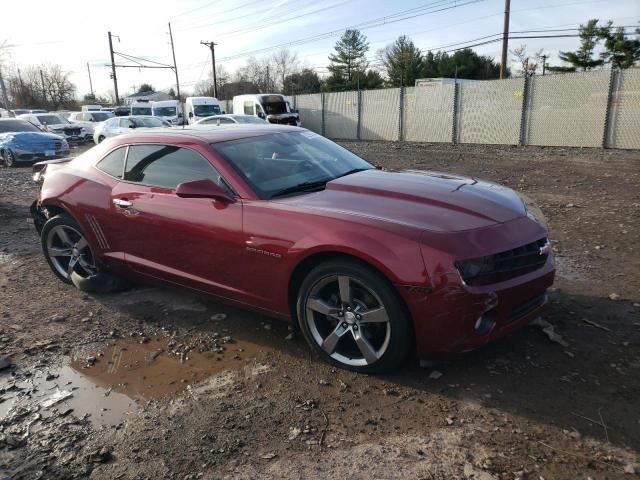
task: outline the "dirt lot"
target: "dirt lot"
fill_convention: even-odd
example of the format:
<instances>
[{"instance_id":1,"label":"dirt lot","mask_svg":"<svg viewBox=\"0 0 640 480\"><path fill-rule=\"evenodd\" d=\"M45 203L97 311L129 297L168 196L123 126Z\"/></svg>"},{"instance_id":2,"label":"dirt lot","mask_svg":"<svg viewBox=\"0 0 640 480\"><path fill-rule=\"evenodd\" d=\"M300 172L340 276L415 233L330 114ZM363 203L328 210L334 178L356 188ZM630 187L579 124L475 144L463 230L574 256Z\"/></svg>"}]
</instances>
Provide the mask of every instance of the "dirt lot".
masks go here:
<instances>
[{"instance_id":1,"label":"dirt lot","mask_svg":"<svg viewBox=\"0 0 640 480\"><path fill-rule=\"evenodd\" d=\"M533 325L495 344L438 366L424 367L409 363L403 371L390 376L365 376L334 369L320 362L286 324L219 304L200 296L161 287L142 287L117 295L86 295L54 279L40 253L38 238L26 220L34 192L29 168L0 169L0 360L0 472L13 479L57 478L126 479L310 478L497 479L594 479L637 478L640 464L640 152L553 148L517 148L377 143L346 143L367 160L388 167L431 169L470 175L501 182L527 194L539 204L548 219L559 274L545 319L554 330Z\"/></svg>"}]
</instances>

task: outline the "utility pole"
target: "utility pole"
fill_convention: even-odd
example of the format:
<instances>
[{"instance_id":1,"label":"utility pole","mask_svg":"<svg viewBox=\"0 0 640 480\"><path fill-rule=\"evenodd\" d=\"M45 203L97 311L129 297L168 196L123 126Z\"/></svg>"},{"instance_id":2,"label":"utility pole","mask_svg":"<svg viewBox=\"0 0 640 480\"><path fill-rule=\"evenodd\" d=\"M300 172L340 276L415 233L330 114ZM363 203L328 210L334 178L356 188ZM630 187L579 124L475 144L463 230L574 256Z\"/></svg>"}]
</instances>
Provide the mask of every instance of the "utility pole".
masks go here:
<instances>
[{"instance_id":1,"label":"utility pole","mask_svg":"<svg viewBox=\"0 0 640 480\"><path fill-rule=\"evenodd\" d=\"M95 99L92 85L91 73L90 70L89 62L87 62L88 78L89 76L90 87L91 97Z\"/></svg>"},{"instance_id":2,"label":"utility pole","mask_svg":"<svg viewBox=\"0 0 640 480\"><path fill-rule=\"evenodd\" d=\"M212 60L213 74L213 89L214 97L217 98L217 79L216 74L215 51L215 47L217 44L212 41L208 42L205 42L201 41L200 44L204 45L210 48Z\"/></svg>"},{"instance_id":3,"label":"utility pole","mask_svg":"<svg viewBox=\"0 0 640 480\"><path fill-rule=\"evenodd\" d=\"M43 92L44 101L46 102L46 90L44 78L43 72L44 71L40 70L40 74L42 86Z\"/></svg>"},{"instance_id":4,"label":"utility pole","mask_svg":"<svg viewBox=\"0 0 640 480\"><path fill-rule=\"evenodd\" d=\"M504 23L503 29L502 50L502 54L500 68L500 79L506 78L507 70L506 64L507 62L508 45L509 27L510 4L510 0L505 0Z\"/></svg>"},{"instance_id":5,"label":"utility pole","mask_svg":"<svg viewBox=\"0 0 640 480\"><path fill-rule=\"evenodd\" d=\"M112 71L112 76L114 84L115 101L116 105L120 103L119 99L117 81L116 70L114 58L114 54L112 42L112 35L110 31L108 33L109 46Z\"/></svg>"},{"instance_id":6,"label":"utility pole","mask_svg":"<svg viewBox=\"0 0 640 480\"><path fill-rule=\"evenodd\" d=\"M544 77L546 70L546 63L547 55L541 55L542 60L543 60L542 70L542 74Z\"/></svg>"},{"instance_id":7,"label":"utility pole","mask_svg":"<svg viewBox=\"0 0 640 480\"><path fill-rule=\"evenodd\" d=\"M171 25L169 21L168 25L171 44L174 67L174 70L176 79L177 95L180 102L181 102L180 98L180 90L178 74L177 66L176 62L174 46L172 34Z\"/></svg>"}]
</instances>

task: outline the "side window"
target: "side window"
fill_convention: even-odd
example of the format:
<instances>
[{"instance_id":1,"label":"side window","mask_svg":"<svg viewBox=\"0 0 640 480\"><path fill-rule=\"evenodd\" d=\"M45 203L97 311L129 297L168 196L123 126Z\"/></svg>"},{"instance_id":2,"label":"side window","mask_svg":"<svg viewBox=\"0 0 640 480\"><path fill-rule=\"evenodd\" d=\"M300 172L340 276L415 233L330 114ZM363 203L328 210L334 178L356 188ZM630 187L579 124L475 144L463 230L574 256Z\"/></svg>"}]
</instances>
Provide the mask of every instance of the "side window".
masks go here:
<instances>
[{"instance_id":1,"label":"side window","mask_svg":"<svg viewBox=\"0 0 640 480\"><path fill-rule=\"evenodd\" d=\"M134 145L130 147L125 170L125 180L140 183L151 186L156 186L174 189L182 182L205 179L210 179L220 186L222 182L220 175L208 161L193 150L166 145Z\"/></svg>"},{"instance_id":2,"label":"side window","mask_svg":"<svg viewBox=\"0 0 640 480\"><path fill-rule=\"evenodd\" d=\"M123 118L119 120L119 127L122 128L129 128L130 124L131 126L131 122L130 120L126 118Z\"/></svg>"},{"instance_id":3,"label":"side window","mask_svg":"<svg viewBox=\"0 0 640 480\"><path fill-rule=\"evenodd\" d=\"M116 178L122 179L123 175L125 159L127 147L120 147L107 155L96 165L98 169Z\"/></svg>"},{"instance_id":4,"label":"side window","mask_svg":"<svg viewBox=\"0 0 640 480\"><path fill-rule=\"evenodd\" d=\"M220 119L220 124L231 124L235 123L234 121L228 118L223 117L221 118Z\"/></svg>"},{"instance_id":5,"label":"side window","mask_svg":"<svg viewBox=\"0 0 640 480\"><path fill-rule=\"evenodd\" d=\"M254 105L253 101L245 101L244 104L244 114L250 115L254 115Z\"/></svg>"}]
</instances>

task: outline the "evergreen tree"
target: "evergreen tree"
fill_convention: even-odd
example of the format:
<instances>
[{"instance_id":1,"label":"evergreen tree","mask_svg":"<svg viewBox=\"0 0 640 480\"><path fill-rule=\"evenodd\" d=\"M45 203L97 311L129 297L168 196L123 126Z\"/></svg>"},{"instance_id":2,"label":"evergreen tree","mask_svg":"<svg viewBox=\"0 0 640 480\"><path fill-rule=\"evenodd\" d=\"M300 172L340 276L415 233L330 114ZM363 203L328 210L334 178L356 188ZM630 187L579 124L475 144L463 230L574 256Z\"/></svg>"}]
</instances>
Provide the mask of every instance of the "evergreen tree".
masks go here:
<instances>
[{"instance_id":1,"label":"evergreen tree","mask_svg":"<svg viewBox=\"0 0 640 480\"><path fill-rule=\"evenodd\" d=\"M601 54L601 58L604 62L609 63L616 68L628 68L634 65L640 60L640 38L628 38L623 27L620 27L612 31L612 22L609 21L607 27L603 29L603 36L605 51ZM636 34L640 36L640 29L636 29Z\"/></svg>"},{"instance_id":2,"label":"evergreen tree","mask_svg":"<svg viewBox=\"0 0 640 480\"><path fill-rule=\"evenodd\" d=\"M584 71L603 65L604 59L593 58L594 51L602 38L608 34L608 28L598 27L598 19L590 19L586 25L581 25L579 30L580 46L577 51L560 51L558 56L561 60L570 64L575 69L580 69Z\"/></svg>"},{"instance_id":3,"label":"evergreen tree","mask_svg":"<svg viewBox=\"0 0 640 480\"><path fill-rule=\"evenodd\" d=\"M369 49L369 44L366 37L357 30L346 30L334 47L335 53L329 55L329 59L330 63L327 69L332 73L327 80L327 88L330 90L346 90L350 88L355 73L364 73L368 65L366 58L366 54Z\"/></svg>"},{"instance_id":4,"label":"evergreen tree","mask_svg":"<svg viewBox=\"0 0 640 480\"><path fill-rule=\"evenodd\" d=\"M381 60L386 72L388 79L388 85L396 87L401 85L410 86L414 86L416 78L419 78L423 69L423 61L421 52L409 38L403 35L399 37L395 42L384 49L381 53Z\"/></svg>"}]
</instances>

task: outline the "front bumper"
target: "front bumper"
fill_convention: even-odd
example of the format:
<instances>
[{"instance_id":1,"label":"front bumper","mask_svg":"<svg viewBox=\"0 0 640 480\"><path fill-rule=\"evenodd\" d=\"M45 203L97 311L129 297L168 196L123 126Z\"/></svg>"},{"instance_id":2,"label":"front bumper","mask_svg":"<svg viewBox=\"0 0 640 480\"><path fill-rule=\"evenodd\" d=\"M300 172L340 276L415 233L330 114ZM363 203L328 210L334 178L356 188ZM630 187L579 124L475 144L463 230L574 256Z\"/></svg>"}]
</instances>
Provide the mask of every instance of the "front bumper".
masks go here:
<instances>
[{"instance_id":1,"label":"front bumper","mask_svg":"<svg viewBox=\"0 0 640 480\"><path fill-rule=\"evenodd\" d=\"M416 349L419 358L440 358L456 353L472 350L491 342L520 328L540 315L547 303L547 289L553 285L555 273L552 259L550 255L544 266L532 272L497 284L478 287L465 286L456 277L428 295L418 290L398 289L406 302L414 321L416 337ZM478 328L480 321L486 321L490 325L486 328Z\"/></svg>"},{"instance_id":2,"label":"front bumper","mask_svg":"<svg viewBox=\"0 0 640 480\"><path fill-rule=\"evenodd\" d=\"M69 149L47 150L37 151L25 150L18 148L11 148L17 162L32 162L44 160L50 160L62 158L69 156Z\"/></svg>"}]
</instances>

